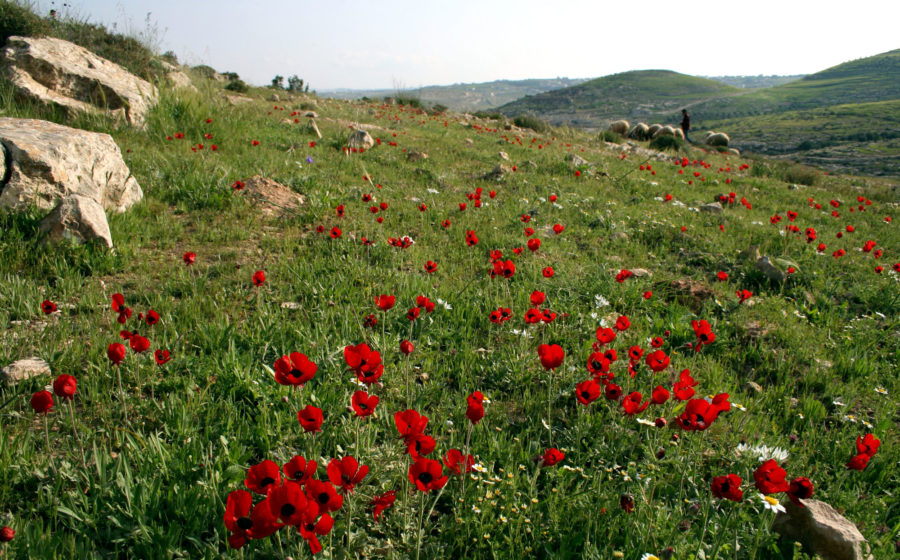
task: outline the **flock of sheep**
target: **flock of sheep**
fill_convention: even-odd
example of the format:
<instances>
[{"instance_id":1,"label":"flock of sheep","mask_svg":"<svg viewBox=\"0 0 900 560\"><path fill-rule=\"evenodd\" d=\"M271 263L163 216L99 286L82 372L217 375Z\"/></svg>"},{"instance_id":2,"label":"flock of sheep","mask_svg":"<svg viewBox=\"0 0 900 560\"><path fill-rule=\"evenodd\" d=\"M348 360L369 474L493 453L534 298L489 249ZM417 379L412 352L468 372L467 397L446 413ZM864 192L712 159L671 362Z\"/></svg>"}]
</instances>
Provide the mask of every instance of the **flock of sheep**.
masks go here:
<instances>
[{"instance_id":1,"label":"flock of sheep","mask_svg":"<svg viewBox=\"0 0 900 560\"><path fill-rule=\"evenodd\" d=\"M684 134L681 128L678 126L656 124L648 125L642 122L637 123L633 126L626 120L619 120L609 124L609 130L627 138L642 141L650 140L662 136L673 136L684 139ZM712 146L728 147L730 140L729 136L720 132L708 131L705 136L703 143Z\"/></svg>"}]
</instances>

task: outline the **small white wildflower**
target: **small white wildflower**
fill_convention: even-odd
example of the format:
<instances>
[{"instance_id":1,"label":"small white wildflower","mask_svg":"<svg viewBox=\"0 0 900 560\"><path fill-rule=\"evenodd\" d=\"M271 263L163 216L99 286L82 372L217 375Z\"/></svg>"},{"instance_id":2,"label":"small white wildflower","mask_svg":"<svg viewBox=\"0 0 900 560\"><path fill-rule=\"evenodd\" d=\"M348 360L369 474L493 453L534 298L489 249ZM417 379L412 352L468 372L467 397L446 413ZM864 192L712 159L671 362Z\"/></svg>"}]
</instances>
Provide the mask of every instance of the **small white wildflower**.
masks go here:
<instances>
[{"instance_id":1,"label":"small white wildflower","mask_svg":"<svg viewBox=\"0 0 900 560\"><path fill-rule=\"evenodd\" d=\"M653 421L642 418L638 418L637 421L638 423L649 426L655 426L655 424Z\"/></svg>"},{"instance_id":2,"label":"small white wildflower","mask_svg":"<svg viewBox=\"0 0 900 560\"><path fill-rule=\"evenodd\" d=\"M595 307L600 308L605 307L610 305L609 301L603 296L598 294L594 296Z\"/></svg>"},{"instance_id":3,"label":"small white wildflower","mask_svg":"<svg viewBox=\"0 0 900 560\"><path fill-rule=\"evenodd\" d=\"M875 392L876 392L883 395L888 395L888 391L883 387L879 386L874 388Z\"/></svg>"},{"instance_id":4,"label":"small white wildflower","mask_svg":"<svg viewBox=\"0 0 900 560\"><path fill-rule=\"evenodd\" d=\"M431 188L428 188L427 191L428 193L435 194L439 194L439 191L435 189Z\"/></svg>"},{"instance_id":5,"label":"small white wildflower","mask_svg":"<svg viewBox=\"0 0 900 560\"><path fill-rule=\"evenodd\" d=\"M447 310L451 310L453 309L451 305L445 301L439 298L436 298L436 302L441 305Z\"/></svg>"},{"instance_id":6,"label":"small white wildflower","mask_svg":"<svg viewBox=\"0 0 900 560\"><path fill-rule=\"evenodd\" d=\"M760 500L765 509L772 511L776 513L782 513L786 511L786 509L779 502L777 498L771 496L767 496L762 494L758 494Z\"/></svg>"}]
</instances>

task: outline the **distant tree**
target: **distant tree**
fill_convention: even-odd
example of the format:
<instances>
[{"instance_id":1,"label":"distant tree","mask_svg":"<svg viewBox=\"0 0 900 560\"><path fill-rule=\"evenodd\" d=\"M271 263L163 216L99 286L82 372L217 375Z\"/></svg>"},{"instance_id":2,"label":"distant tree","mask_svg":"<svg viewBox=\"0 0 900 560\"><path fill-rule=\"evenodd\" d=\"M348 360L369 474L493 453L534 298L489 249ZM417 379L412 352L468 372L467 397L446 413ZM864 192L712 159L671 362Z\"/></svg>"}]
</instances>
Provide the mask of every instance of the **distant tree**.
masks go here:
<instances>
[{"instance_id":1,"label":"distant tree","mask_svg":"<svg viewBox=\"0 0 900 560\"><path fill-rule=\"evenodd\" d=\"M284 77L280 75L276 75L272 80L271 87L275 89L284 89Z\"/></svg>"},{"instance_id":2,"label":"distant tree","mask_svg":"<svg viewBox=\"0 0 900 560\"><path fill-rule=\"evenodd\" d=\"M288 91L302 91L304 86L304 80L299 78L296 74L288 78Z\"/></svg>"},{"instance_id":3,"label":"distant tree","mask_svg":"<svg viewBox=\"0 0 900 560\"><path fill-rule=\"evenodd\" d=\"M305 87L304 93L309 93L309 86L308 83Z\"/></svg>"}]
</instances>

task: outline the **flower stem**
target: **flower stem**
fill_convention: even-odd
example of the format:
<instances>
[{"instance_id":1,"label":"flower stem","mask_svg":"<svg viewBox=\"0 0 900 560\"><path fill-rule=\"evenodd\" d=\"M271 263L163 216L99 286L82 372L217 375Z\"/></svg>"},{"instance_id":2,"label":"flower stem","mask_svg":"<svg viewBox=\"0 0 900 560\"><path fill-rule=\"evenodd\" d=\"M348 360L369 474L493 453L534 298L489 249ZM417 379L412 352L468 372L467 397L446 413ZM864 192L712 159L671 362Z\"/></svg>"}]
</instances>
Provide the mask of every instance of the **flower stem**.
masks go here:
<instances>
[{"instance_id":1,"label":"flower stem","mask_svg":"<svg viewBox=\"0 0 900 560\"><path fill-rule=\"evenodd\" d=\"M419 560L420 556L421 548L422 534L423 530L422 530L424 511L424 498L425 492L420 492L420 512L417 533L416 560Z\"/></svg>"},{"instance_id":2,"label":"flower stem","mask_svg":"<svg viewBox=\"0 0 900 560\"><path fill-rule=\"evenodd\" d=\"M77 429L76 424L76 420L74 410L74 404L72 400L69 400L69 407L72 424L72 429L76 439L81 456L82 460L83 467L86 472L87 469L86 460L84 451L84 447Z\"/></svg>"},{"instance_id":3,"label":"flower stem","mask_svg":"<svg viewBox=\"0 0 900 560\"><path fill-rule=\"evenodd\" d=\"M121 370L119 366L116 366L116 370L120 394L122 399L122 403L125 417L126 426L129 422L128 413L128 409L126 396L123 388L121 374Z\"/></svg>"}]
</instances>

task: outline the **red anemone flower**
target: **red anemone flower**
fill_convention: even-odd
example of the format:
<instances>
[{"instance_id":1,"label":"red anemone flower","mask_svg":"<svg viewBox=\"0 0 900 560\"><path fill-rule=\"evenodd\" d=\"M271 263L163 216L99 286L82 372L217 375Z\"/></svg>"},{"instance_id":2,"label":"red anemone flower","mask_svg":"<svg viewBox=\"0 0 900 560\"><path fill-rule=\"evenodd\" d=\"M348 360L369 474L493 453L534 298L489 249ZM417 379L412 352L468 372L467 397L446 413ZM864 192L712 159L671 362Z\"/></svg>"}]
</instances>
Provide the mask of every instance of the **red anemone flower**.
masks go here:
<instances>
[{"instance_id":1,"label":"red anemone flower","mask_svg":"<svg viewBox=\"0 0 900 560\"><path fill-rule=\"evenodd\" d=\"M865 469L867 465L871 458L871 456L866 454L858 454L853 457L846 465L847 469L849 469L861 471Z\"/></svg>"},{"instance_id":2,"label":"red anemone flower","mask_svg":"<svg viewBox=\"0 0 900 560\"><path fill-rule=\"evenodd\" d=\"M49 314L53 313L57 311L57 307L55 303L49 300L44 300L41 304L41 309L45 314Z\"/></svg>"},{"instance_id":3,"label":"red anemone flower","mask_svg":"<svg viewBox=\"0 0 900 560\"><path fill-rule=\"evenodd\" d=\"M653 389L651 397L651 402L656 405L660 405L664 403L669 399L670 395L669 391L660 385Z\"/></svg>"},{"instance_id":4,"label":"red anemone flower","mask_svg":"<svg viewBox=\"0 0 900 560\"><path fill-rule=\"evenodd\" d=\"M168 362L171 358L170 357L170 352L167 350L157 349L154 353L154 358L157 364L161 366Z\"/></svg>"},{"instance_id":5,"label":"red anemone flower","mask_svg":"<svg viewBox=\"0 0 900 560\"><path fill-rule=\"evenodd\" d=\"M575 393L578 401L584 405L588 405L599 397L601 393L601 389L600 385L597 381L590 379L577 384Z\"/></svg>"},{"instance_id":6,"label":"red anemone flower","mask_svg":"<svg viewBox=\"0 0 900 560\"><path fill-rule=\"evenodd\" d=\"M282 385L289 385L302 388L304 384L313 379L317 371L317 364L309 360L307 356L299 352L293 352L289 355L283 356L276 361L273 367L275 374L275 378L276 382Z\"/></svg>"},{"instance_id":7,"label":"red anemone flower","mask_svg":"<svg viewBox=\"0 0 900 560\"><path fill-rule=\"evenodd\" d=\"M774 459L769 459L761 465L754 471L753 475L756 487L762 494L772 494L780 492L785 492L789 490L789 486L785 479L786 471L778 465Z\"/></svg>"},{"instance_id":8,"label":"red anemone flower","mask_svg":"<svg viewBox=\"0 0 900 560\"><path fill-rule=\"evenodd\" d=\"M393 307L395 303L396 297L392 295L383 295L375 296L375 303L378 308L383 311L389 310Z\"/></svg>"},{"instance_id":9,"label":"red anemone flower","mask_svg":"<svg viewBox=\"0 0 900 560\"><path fill-rule=\"evenodd\" d=\"M561 366L565 355L563 349L558 345L555 344L551 345L543 344L539 346L537 351L542 365L546 370L556 369Z\"/></svg>"},{"instance_id":10,"label":"red anemone flower","mask_svg":"<svg viewBox=\"0 0 900 560\"><path fill-rule=\"evenodd\" d=\"M315 433L321 431L321 426L323 422L323 413L321 409L308 404L304 409L300 410L297 414L298 420L306 433L311 432Z\"/></svg>"},{"instance_id":11,"label":"red anemone flower","mask_svg":"<svg viewBox=\"0 0 900 560\"><path fill-rule=\"evenodd\" d=\"M428 422L428 418L424 415L420 415L415 409L409 409L404 411L395 413L394 417L395 425L401 438L408 439L424 432Z\"/></svg>"},{"instance_id":12,"label":"red anemone flower","mask_svg":"<svg viewBox=\"0 0 900 560\"><path fill-rule=\"evenodd\" d=\"M565 458L565 454L561 451L555 448L549 448L537 459L540 460L542 468L556 465Z\"/></svg>"},{"instance_id":13,"label":"red anemone flower","mask_svg":"<svg viewBox=\"0 0 900 560\"><path fill-rule=\"evenodd\" d=\"M265 495L271 487L278 487L281 483L281 475L277 464L269 459L262 462L249 468L244 483L247 489L255 493Z\"/></svg>"},{"instance_id":14,"label":"red anemone flower","mask_svg":"<svg viewBox=\"0 0 900 560\"><path fill-rule=\"evenodd\" d=\"M331 482L312 479L305 486L306 497L317 505L320 511L327 511L331 512L336 511L342 507L344 499L336 490L334 486Z\"/></svg>"},{"instance_id":15,"label":"red anemone flower","mask_svg":"<svg viewBox=\"0 0 900 560\"><path fill-rule=\"evenodd\" d=\"M435 261L427 261L424 266L424 270L428 273L434 273L437 269L437 263L433 262Z\"/></svg>"},{"instance_id":16,"label":"red anemone flower","mask_svg":"<svg viewBox=\"0 0 900 560\"><path fill-rule=\"evenodd\" d=\"M293 481L301 485L304 485L315 476L317 469L317 462L312 460L306 460L302 455L296 455L288 462L283 465L282 469L286 479Z\"/></svg>"},{"instance_id":17,"label":"red anemone flower","mask_svg":"<svg viewBox=\"0 0 900 560\"><path fill-rule=\"evenodd\" d=\"M408 476L410 482L414 484L418 490L425 492L442 489L449 477L443 475L441 463L435 460L420 457L409 467Z\"/></svg>"},{"instance_id":18,"label":"red anemone flower","mask_svg":"<svg viewBox=\"0 0 900 560\"><path fill-rule=\"evenodd\" d=\"M542 273L544 277L549 278L553 277L555 273L553 268L548 266L543 269Z\"/></svg>"},{"instance_id":19,"label":"red anemone flower","mask_svg":"<svg viewBox=\"0 0 900 560\"><path fill-rule=\"evenodd\" d=\"M467 404L466 417L471 421L473 425L477 424L484 416L485 412L483 404L484 400L483 393L476 391L467 396Z\"/></svg>"},{"instance_id":20,"label":"red anemone flower","mask_svg":"<svg viewBox=\"0 0 900 560\"><path fill-rule=\"evenodd\" d=\"M65 374L61 374L53 381L53 393L57 396L61 398L70 400L73 399L77 388L77 381L75 377Z\"/></svg>"},{"instance_id":21,"label":"red anemone flower","mask_svg":"<svg viewBox=\"0 0 900 560\"><path fill-rule=\"evenodd\" d=\"M387 492L376 496L372 499L371 504L373 507L373 517L376 522L378 521L384 510L385 510L393 506L396 498L396 491L389 491Z\"/></svg>"},{"instance_id":22,"label":"red anemone flower","mask_svg":"<svg viewBox=\"0 0 900 560\"><path fill-rule=\"evenodd\" d=\"M371 349L367 344L363 343L355 346L346 346L344 350L344 355L345 361L350 369L355 372L359 381L366 384L371 384L376 382L380 378L383 373L384 367L382 362L380 353Z\"/></svg>"},{"instance_id":23,"label":"red anemone flower","mask_svg":"<svg viewBox=\"0 0 900 560\"><path fill-rule=\"evenodd\" d=\"M53 402L52 394L48 391L44 390L43 391L35 392L30 399L30 407L37 413L48 413L52 410Z\"/></svg>"},{"instance_id":24,"label":"red anemone flower","mask_svg":"<svg viewBox=\"0 0 900 560\"><path fill-rule=\"evenodd\" d=\"M794 504L800 507L806 507L799 501L802 499L808 499L814 494L814 488L810 480L805 477L796 477L790 483L787 492L790 499Z\"/></svg>"},{"instance_id":25,"label":"red anemone flower","mask_svg":"<svg viewBox=\"0 0 900 560\"><path fill-rule=\"evenodd\" d=\"M743 493L740 487L742 480L740 477L734 474L714 477L711 486L711 490L713 495L721 499L728 499L737 502L742 501Z\"/></svg>"},{"instance_id":26,"label":"red anemone flower","mask_svg":"<svg viewBox=\"0 0 900 560\"><path fill-rule=\"evenodd\" d=\"M328 477L332 484L341 488L344 493L352 493L355 486L361 482L369 472L369 467L366 465L359 465L358 461L352 456L347 456L340 459L332 459L327 468Z\"/></svg>"},{"instance_id":27,"label":"red anemone flower","mask_svg":"<svg viewBox=\"0 0 900 560\"><path fill-rule=\"evenodd\" d=\"M625 414L631 416L644 410L648 407L650 401L641 402L643 398L641 392L633 391L623 399L622 406Z\"/></svg>"},{"instance_id":28,"label":"red anemone flower","mask_svg":"<svg viewBox=\"0 0 900 560\"><path fill-rule=\"evenodd\" d=\"M378 404L380 399L377 395L369 395L366 391L359 390L354 393L351 399L351 407L358 417L365 417L373 415Z\"/></svg>"},{"instance_id":29,"label":"red anemone flower","mask_svg":"<svg viewBox=\"0 0 900 560\"><path fill-rule=\"evenodd\" d=\"M266 277L265 272L260 269L253 274L252 279L253 284L258 287L262 285L265 281Z\"/></svg>"},{"instance_id":30,"label":"red anemone flower","mask_svg":"<svg viewBox=\"0 0 900 560\"><path fill-rule=\"evenodd\" d=\"M856 443L857 453L869 455L870 457L875 455L880 445L881 441L875 438L873 434L869 433L862 437L858 437Z\"/></svg>"},{"instance_id":31,"label":"red anemone flower","mask_svg":"<svg viewBox=\"0 0 900 560\"><path fill-rule=\"evenodd\" d=\"M410 354L414 351L414 345L410 341L406 340L402 340L400 344L400 351L404 354L408 356Z\"/></svg>"},{"instance_id":32,"label":"red anemone flower","mask_svg":"<svg viewBox=\"0 0 900 560\"><path fill-rule=\"evenodd\" d=\"M443 463L447 470L457 475L460 475L471 472L475 462L473 455L465 455L457 449L450 449L444 454Z\"/></svg>"},{"instance_id":33,"label":"red anemone flower","mask_svg":"<svg viewBox=\"0 0 900 560\"><path fill-rule=\"evenodd\" d=\"M237 490L230 493L227 500L224 521L227 530L232 533L229 537L229 545L233 548L240 548L245 544L247 539L260 539L265 538L276 532L281 526L271 512L267 500L260 501L251 511L252 501L252 495L244 490Z\"/></svg>"},{"instance_id":34,"label":"red anemone flower","mask_svg":"<svg viewBox=\"0 0 900 560\"><path fill-rule=\"evenodd\" d=\"M126 355L126 348L123 344L119 343L111 343L108 348L107 355L110 361L115 365L119 365L124 359Z\"/></svg>"},{"instance_id":35,"label":"red anemone flower","mask_svg":"<svg viewBox=\"0 0 900 560\"><path fill-rule=\"evenodd\" d=\"M133 334L129 339L129 345L134 352L138 353L142 353L148 350L150 346L150 340L138 334Z\"/></svg>"},{"instance_id":36,"label":"red anemone flower","mask_svg":"<svg viewBox=\"0 0 900 560\"><path fill-rule=\"evenodd\" d=\"M300 485L291 481L286 481L283 485L270 487L267 494L267 501L272 515L286 525L298 525L310 504Z\"/></svg>"},{"instance_id":37,"label":"red anemone flower","mask_svg":"<svg viewBox=\"0 0 900 560\"><path fill-rule=\"evenodd\" d=\"M649 353L645 359L646 363L651 370L658 373L664 370L669 366L670 358L661 350L656 350L656 351Z\"/></svg>"}]
</instances>

